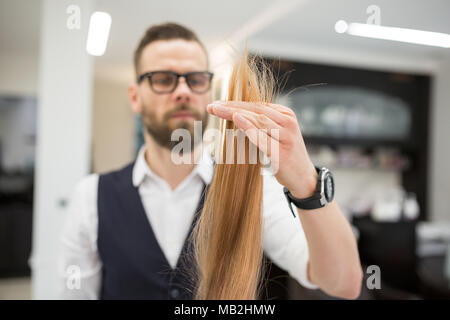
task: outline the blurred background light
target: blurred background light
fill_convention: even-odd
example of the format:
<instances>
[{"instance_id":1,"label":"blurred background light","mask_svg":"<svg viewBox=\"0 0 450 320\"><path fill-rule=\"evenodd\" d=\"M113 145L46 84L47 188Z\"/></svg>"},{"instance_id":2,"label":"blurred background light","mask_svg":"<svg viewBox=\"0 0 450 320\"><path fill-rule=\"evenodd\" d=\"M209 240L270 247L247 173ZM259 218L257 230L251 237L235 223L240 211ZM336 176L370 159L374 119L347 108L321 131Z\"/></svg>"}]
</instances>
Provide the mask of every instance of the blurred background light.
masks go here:
<instances>
[{"instance_id":1,"label":"blurred background light","mask_svg":"<svg viewBox=\"0 0 450 320\"><path fill-rule=\"evenodd\" d=\"M105 52L107 44L112 20L110 15L105 12L94 12L91 16L89 27L86 49L88 53L94 56L102 56Z\"/></svg>"},{"instance_id":2,"label":"blurred background light","mask_svg":"<svg viewBox=\"0 0 450 320\"><path fill-rule=\"evenodd\" d=\"M345 33L348 29L348 25L345 20L340 20L336 22L335 27L335 31L338 33Z\"/></svg>"},{"instance_id":3,"label":"blurred background light","mask_svg":"<svg viewBox=\"0 0 450 320\"><path fill-rule=\"evenodd\" d=\"M403 28L382 26L370 24L352 23L346 28L345 22L341 20L337 22L335 28L338 33L346 32L351 35L370 38L403 42L424 45L441 47L446 48L450 48L450 36L449 34L434 32L410 29Z\"/></svg>"}]
</instances>

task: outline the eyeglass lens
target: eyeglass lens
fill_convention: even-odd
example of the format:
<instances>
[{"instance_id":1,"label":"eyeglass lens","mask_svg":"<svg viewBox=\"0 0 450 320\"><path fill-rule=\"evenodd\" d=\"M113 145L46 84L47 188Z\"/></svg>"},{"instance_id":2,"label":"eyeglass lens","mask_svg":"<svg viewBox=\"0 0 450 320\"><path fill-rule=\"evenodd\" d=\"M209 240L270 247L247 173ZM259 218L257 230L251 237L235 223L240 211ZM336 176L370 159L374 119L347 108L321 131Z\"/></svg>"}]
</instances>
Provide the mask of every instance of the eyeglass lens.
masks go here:
<instances>
[{"instance_id":1,"label":"eyeglass lens","mask_svg":"<svg viewBox=\"0 0 450 320\"><path fill-rule=\"evenodd\" d=\"M150 80L152 86L155 91L160 92L170 92L174 90L177 84L177 75L173 73L167 72L154 72ZM187 74L186 79L188 85L192 91L202 93L209 89L210 81L210 74L206 72L196 72Z\"/></svg>"}]
</instances>

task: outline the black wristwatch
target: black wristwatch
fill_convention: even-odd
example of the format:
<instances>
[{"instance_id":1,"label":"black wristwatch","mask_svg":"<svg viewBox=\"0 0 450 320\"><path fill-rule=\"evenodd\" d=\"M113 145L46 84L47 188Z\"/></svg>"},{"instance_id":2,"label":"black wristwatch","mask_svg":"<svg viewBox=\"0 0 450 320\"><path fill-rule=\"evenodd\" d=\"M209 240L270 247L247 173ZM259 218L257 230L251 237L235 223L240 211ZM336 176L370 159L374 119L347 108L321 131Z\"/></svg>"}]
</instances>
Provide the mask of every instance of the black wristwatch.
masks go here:
<instances>
[{"instance_id":1,"label":"black wristwatch","mask_svg":"<svg viewBox=\"0 0 450 320\"><path fill-rule=\"evenodd\" d=\"M318 181L315 193L310 197L302 199L295 198L289 191L285 186L283 189L284 193L288 202L288 204L295 218L294 208L292 208L292 204L301 209L307 210L311 210L320 208L324 207L333 200L334 196L334 181L333 176L329 170L325 167L321 168L317 167L316 168L318 175Z\"/></svg>"}]
</instances>

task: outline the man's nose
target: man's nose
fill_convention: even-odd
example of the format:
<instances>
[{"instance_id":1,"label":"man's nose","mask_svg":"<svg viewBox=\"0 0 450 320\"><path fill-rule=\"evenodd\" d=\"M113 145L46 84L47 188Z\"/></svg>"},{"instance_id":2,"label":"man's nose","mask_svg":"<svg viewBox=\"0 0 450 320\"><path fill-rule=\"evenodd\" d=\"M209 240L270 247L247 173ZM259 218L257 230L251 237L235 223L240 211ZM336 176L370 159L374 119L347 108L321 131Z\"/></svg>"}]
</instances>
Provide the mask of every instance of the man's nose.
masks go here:
<instances>
[{"instance_id":1,"label":"man's nose","mask_svg":"<svg viewBox=\"0 0 450 320\"><path fill-rule=\"evenodd\" d=\"M189 87L186 82L185 78L180 78L177 87L176 87L174 92L175 100L178 102L189 102L191 97L192 93Z\"/></svg>"}]
</instances>

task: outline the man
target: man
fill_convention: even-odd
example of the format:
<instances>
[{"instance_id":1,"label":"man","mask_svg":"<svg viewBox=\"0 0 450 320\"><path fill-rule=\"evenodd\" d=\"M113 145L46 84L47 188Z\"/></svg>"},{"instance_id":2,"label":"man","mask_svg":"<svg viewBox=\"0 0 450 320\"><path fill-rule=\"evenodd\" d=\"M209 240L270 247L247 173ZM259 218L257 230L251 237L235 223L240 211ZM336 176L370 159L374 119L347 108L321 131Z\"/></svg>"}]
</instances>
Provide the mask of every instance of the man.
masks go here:
<instances>
[{"instance_id":1,"label":"man","mask_svg":"<svg viewBox=\"0 0 450 320\"><path fill-rule=\"evenodd\" d=\"M203 152L198 160L192 151L192 164L175 164L171 158L171 150L174 145L170 135L175 129L184 128L194 133L194 121L202 121L202 128L207 126L208 112L222 118L233 120L240 129L278 129L278 170L274 176L264 176L263 203L264 230L263 243L266 255L305 287L318 288L333 296L352 299L359 295L362 277L356 242L349 224L331 197L327 205L307 198L317 193L318 177L323 174L314 167L309 158L294 113L287 107L276 105L269 107L251 103L210 103L210 84L212 76L208 71L208 60L205 48L193 32L180 25L169 23L154 26L147 30L135 52L136 83L129 86L129 96L133 112L141 114L145 132L145 145L140 151L135 162L120 170L103 175L90 175L78 184L74 194L66 227L63 233L61 262L63 298L99 299L192 299L192 293L186 286L188 274L183 267L183 257L189 253L186 241L192 230L195 215L203 205L205 186L210 185L215 167L208 152ZM299 218L293 218L282 187L299 208L303 203L297 199L307 200L307 209L296 209ZM248 137L270 157L270 152L250 136ZM194 149L200 145L193 143Z\"/></svg>"}]
</instances>

